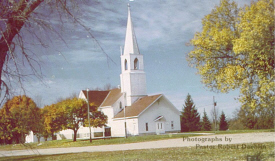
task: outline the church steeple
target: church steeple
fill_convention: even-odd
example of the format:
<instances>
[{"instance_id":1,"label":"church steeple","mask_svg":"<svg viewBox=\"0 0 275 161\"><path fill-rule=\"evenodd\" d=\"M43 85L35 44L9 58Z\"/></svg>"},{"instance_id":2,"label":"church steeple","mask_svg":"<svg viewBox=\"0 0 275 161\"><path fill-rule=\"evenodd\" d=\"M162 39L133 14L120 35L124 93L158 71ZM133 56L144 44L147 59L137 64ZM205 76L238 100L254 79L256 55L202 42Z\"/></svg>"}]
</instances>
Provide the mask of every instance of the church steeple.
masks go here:
<instances>
[{"instance_id":1,"label":"church steeple","mask_svg":"<svg viewBox=\"0 0 275 161\"><path fill-rule=\"evenodd\" d=\"M134 30L133 24L131 18L130 7L128 3L128 14L127 25L125 41L124 51L122 55L121 56L121 72L120 76L121 84L121 92L126 94L125 95L126 101L126 106L129 106L139 98L140 98L146 95L146 76L144 71L143 56L144 55L140 54Z\"/></svg>"},{"instance_id":2,"label":"church steeple","mask_svg":"<svg viewBox=\"0 0 275 161\"><path fill-rule=\"evenodd\" d=\"M134 29L132 22L131 17L130 5L128 3L128 16L127 23L126 36L125 40L124 53L122 54L140 54L139 51L139 50L135 34Z\"/></svg>"}]
</instances>

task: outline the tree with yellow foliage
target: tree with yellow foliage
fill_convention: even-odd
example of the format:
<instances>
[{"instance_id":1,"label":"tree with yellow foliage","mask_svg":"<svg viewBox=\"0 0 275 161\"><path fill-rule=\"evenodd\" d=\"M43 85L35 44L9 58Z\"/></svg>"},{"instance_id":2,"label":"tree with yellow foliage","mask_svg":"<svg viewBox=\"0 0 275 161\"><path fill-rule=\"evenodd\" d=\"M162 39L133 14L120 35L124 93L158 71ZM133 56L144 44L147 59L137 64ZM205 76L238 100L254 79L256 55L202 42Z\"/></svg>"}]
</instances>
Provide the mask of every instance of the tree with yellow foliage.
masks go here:
<instances>
[{"instance_id":1,"label":"tree with yellow foliage","mask_svg":"<svg viewBox=\"0 0 275 161\"><path fill-rule=\"evenodd\" d=\"M77 133L77 132L80 127L80 123L84 123L86 127L88 123L87 117L88 113L87 103L85 100L74 97L73 98L61 99L55 104L53 104L49 106L45 106L43 109L43 113L45 118L44 121L44 125L46 130L44 133L46 137L46 134L52 134L52 138L55 135L53 134L60 131L63 129L69 129L73 130L74 134L73 142L74 141L76 141ZM104 126L107 121L107 116L102 113L102 112L98 110L98 107L93 105L91 102L90 107L90 123L91 127L100 127Z\"/></svg>"},{"instance_id":2,"label":"tree with yellow foliage","mask_svg":"<svg viewBox=\"0 0 275 161\"><path fill-rule=\"evenodd\" d=\"M6 143L24 143L25 141L25 135L29 133L31 131L35 131L36 128L39 122L40 117L39 116L40 110L32 99L24 95L22 96L16 96L6 102L0 111L0 123L1 121L0 133L1 139Z\"/></svg>"},{"instance_id":3,"label":"tree with yellow foliage","mask_svg":"<svg viewBox=\"0 0 275 161\"><path fill-rule=\"evenodd\" d=\"M80 123L84 121L87 117L87 103L85 100L74 97L75 98L69 98L57 103L57 107L58 105L60 109L61 107L66 115L64 115L65 123L63 127L65 129L69 129L73 130L74 134L73 142L74 141L76 141L77 132L80 127Z\"/></svg>"},{"instance_id":4,"label":"tree with yellow foliage","mask_svg":"<svg viewBox=\"0 0 275 161\"><path fill-rule=\"evenodd\" d=\"M65 112L62 107L55 105L57 104L51 104L53 105L48 105L43 108L44 122L44 126L46 131L43 132L46 137L49 133L52 137L53 140L54 138L54 133L58 132L63 129L63 128L66 123L65 116Z\"/></svg>"},{"instance_id":5,"label":"tree with yellow foliage","mask_svg":"<svg viewBox=\"0 0 275 161\"><path fill-rule=\"evenodd\" d=\"M262 108L273 110L275 98L274 93L275 89L274 74L274 6L273 0L259 0L239 9L234 1L222 0L220 6L216 6L211 13L205 16L202 20L202 24L203 28L201 32L197 32L189 43L195 48L188 53L187 60L191 66L197 68L198 72L201 76L202 82L211 90L225 93L231 90L240 89L240 93L239 100L242 104L242 108L248 108L252 111Z\"/></svg>"},{"instance_id":6,"label":"tree with yellow foliage","mask_svg":"<svg viewBox=\"0 0 275 161\"><path fill-rule=\"evenodd\" d=\"M69 98L62 101L57 104L57 106L61 106L65 113L65 122L66 122L63 128L66 129L72 129L74 133L74 136L73 141L76 141L77 132L80 127L80 123L88 123L88 121L87 117L88 113L87 102L83 99L82 99L74 97L73 98ZM89 107L90 107L90 123L91 127L100 127L104 126L107 121L107 116L102 113L102 112L98 110L98 107L93 105L93 103L91 103ZM88 124L83 124L86 125Z\"/></svg>"}]
</instances>

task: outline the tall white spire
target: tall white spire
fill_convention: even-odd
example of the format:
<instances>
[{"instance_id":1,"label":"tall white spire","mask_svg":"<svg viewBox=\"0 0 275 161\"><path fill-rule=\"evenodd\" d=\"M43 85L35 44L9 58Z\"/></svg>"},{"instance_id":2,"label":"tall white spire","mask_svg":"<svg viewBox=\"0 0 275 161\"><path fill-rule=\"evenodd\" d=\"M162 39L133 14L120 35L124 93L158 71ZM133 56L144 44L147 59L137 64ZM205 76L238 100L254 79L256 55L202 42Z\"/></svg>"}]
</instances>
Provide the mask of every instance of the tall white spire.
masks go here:
<instances>
[{"instance_id":1,"label":"tall white spire","mask_svg":"<svg viewBox=\"0 0 275 161\"><path fill-rule=\"evenodd\" d=\"M121 84L121 92L126 94L125 95L125 105L127 106L131 106L133 102L146 95L146 76L144 70L143 56L144 55L140 54L135 35L131 18L130 7L128 3L128 16L126 34L124 51L123 55L119 56L121 57L121 72L120 76Z\"/></svg>"},{"instance_id":2,"label":"tall white spire","mask_svg":"<svg viewBox=\"0 0 275 161\"><path fill-rule=\"evenodd\" d=\"M128 18L127 23L126 36L125 40L124 53L123 52L124 56L126 54L140 54L139 51L139 50L135 34L133 24L131 19L130 6L128 3Z\"/></svg>"}]
</instances>

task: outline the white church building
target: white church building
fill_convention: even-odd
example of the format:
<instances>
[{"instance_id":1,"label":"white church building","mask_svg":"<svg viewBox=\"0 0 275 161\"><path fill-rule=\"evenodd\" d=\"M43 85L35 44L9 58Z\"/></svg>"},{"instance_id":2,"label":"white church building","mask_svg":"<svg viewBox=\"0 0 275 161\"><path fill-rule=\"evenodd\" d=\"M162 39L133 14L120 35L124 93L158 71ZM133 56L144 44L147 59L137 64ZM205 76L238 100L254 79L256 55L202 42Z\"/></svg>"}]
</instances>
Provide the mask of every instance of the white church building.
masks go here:
<instances>
[{"instance_id":1,"label":"white church building","mask_svg":"<svg viewBox=\"0 0 275 161\"><path fill-rule=\"evenodd\" d=\"M87 98L87 90L82 90L79 95L79 98L89 99L89 102L99 106L99 108L104 114L108 116L108 121L106 125L110 133L111 137L123 137L126 135L130 136L152 134L158 134L174 132L180 132L180 112L163 94L151 95L147 95L146 88L146 75L144 71L144 63L143 56L139 50L131 17L130 8L128 5L128 17L124 50L120 57L121 59L120 88L113 89L109 91L89 91ZM85 128L85 132L89 131L87 127L81 127L78 132L80 136L88 136L90 135L81 135ZM92 132L100 131L101 128L92 129ZM101 130L103 131L107 129L106 128Z\"/></svg>"},{"instance_id":2,"label":"white church building","mask_svg":"<svg viewBox=\"0 0 275 161\"><path fill-rule=\"evenodd\" d=\"M131 18L130 8L128 5L128 16L126 34L124 49L123 53L121 56L121 61L120 88L113 89L109 91L89 91L88 95L89 102L95 102L103 113L108 116L108 121L106 125L111 128L110 131L112 137L122 137L126 135L124 134L131 135L160 134L164 133L179 132L180 130L180 112L163 94L151 95L147 95L146 88L146 75L144 71L144 64L143 55L140 53L135 35L133 24ZM81 91L79 97L87 100L87 91ZM124 128L126 123L126 129Z\"/></svg>"},{"instance_id":3,"label":"white church building","mask_svg":"<svg viewBox=\"0 0 275 161\"><path fill-rule=\"evenodd\" d=\"M90 91L84 90L80 91L79 97L89 101L90 103L94 103L108 118L105 128L92 128L92 138L103 137L118 137L142 135L180 132L180 112L163 94L151 95L147 95L146 88L146 75L144 71L144 64L143 55L140 53L135 35L130 12L130 8L128 5L128 16L126 34L124 49L123 54L121 54L121 64L120 87L107 91ZM68 129L61 131L57 134L57 139L73 139L73 131ZM85 127L81 126L77 134L77 138L89 138L89 127Z\"/></svg>"}]
</instances>

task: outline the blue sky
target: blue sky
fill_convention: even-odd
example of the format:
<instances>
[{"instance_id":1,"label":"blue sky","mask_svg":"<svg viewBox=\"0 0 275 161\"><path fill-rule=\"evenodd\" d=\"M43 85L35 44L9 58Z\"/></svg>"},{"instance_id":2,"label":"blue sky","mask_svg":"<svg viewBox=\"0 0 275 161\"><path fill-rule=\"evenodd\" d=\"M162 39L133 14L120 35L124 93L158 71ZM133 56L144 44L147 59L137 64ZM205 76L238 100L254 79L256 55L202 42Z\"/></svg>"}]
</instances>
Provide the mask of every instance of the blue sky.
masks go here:
<instances>
[{"instance_id":1,"label":"blue sky","mask_svg":"<svg viewBox=\"0 0 275 161\"><path fill-rule=\"evenodd\" d=\"M54 103L61 97L65 98L84 89L91 88L102 87L106 84L110 84L116 86L120 84L119 75L121 71L120 62L120 46L123 46L125 37L127 16L127 3L131 4L131 13L140 53L144 55L144 61L147 80L147 91L148 95L162 93L180 110L181 110L188 92L191 95L200 113L202 114L204 107L210 118L210 111L213 107L213 96L215 96L219 110L223 110L229 118L233 111L240 106L237 100L233 99L238 97L238 91L233 91L227 94L215 93L210 91L203 86L200 81L200 76L196 74L196 69L189 67L186 58L187 53L193 48L185 45L193 36L195 32L202 31L201 20L205 15L210 13L214 6L219 4L219 0L157 0L153 1L143 0L130 1L124 0L110 1L112 0L100 1L99 0L86 5L82 10L81 21L90 28L91 33L98 41L110 59L107 58L98 45L84 29L78 26L66 26L63 36L67 44L58 39L53 39L50 44L50 48L44 49L36 49L37 52L42 53L40 59L42 63L44 77L42 82L38 80L29 80L24 83L26 90L26 94L33 98L38 95L42 96L44 106ZM249 4L249 0L240 0L236 2L241 6L245 4Z\"/></svg>"}]
</instances>

